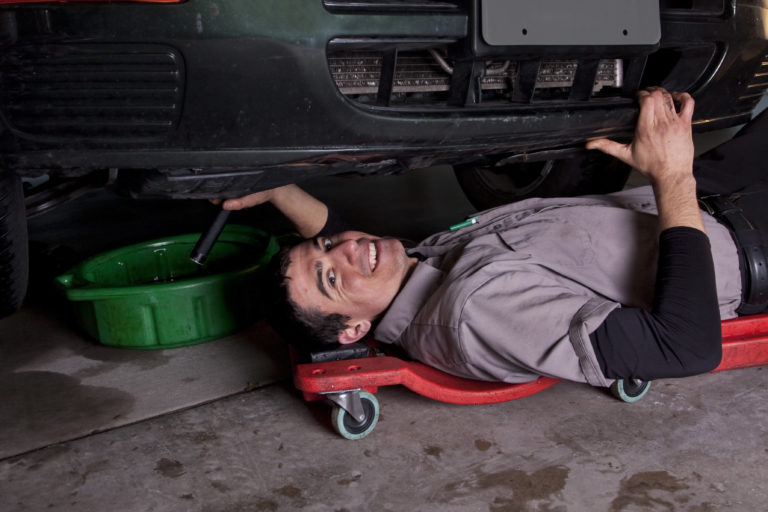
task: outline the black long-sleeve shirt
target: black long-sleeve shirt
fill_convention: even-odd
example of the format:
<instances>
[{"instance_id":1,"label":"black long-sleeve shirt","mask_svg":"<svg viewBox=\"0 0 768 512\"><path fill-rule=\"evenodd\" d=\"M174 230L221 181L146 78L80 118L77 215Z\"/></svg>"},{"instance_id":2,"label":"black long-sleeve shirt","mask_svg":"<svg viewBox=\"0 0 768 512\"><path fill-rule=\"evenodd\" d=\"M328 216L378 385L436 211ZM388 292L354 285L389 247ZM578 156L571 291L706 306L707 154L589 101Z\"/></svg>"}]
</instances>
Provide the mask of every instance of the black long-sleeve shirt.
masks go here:
<instances>
[{"instance_id":1,"label":"black long-sleeve shirt","mask_svg":"<svg viewBox=\"0 0 768 512\"><path fill-rule=\"evenodd\" d=\"M639 308L621 308L613 311L590 336L603 373L608 378L636 378L647 380L688 376L711 371L719 364L722 354L721 328L714 270L708 237L702 231L686 227L674 227L666 230L660 234L659 257L653 306L650 312Z\"/></svg>"}]
</instances>

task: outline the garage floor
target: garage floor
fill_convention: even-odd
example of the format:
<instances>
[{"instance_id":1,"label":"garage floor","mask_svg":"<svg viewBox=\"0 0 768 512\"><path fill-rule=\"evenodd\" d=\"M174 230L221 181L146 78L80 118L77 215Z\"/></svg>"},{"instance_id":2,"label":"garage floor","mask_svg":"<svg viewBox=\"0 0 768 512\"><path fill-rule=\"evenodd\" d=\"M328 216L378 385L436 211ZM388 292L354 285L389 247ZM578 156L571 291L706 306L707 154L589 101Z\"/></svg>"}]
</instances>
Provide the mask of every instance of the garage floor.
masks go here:
<instances>
[{"instance_id":1,"label":"garage floor","mask_svg":"<svg viewBox=\"0 0 768 512\"><path fill-rule=\"evenodd\" d=\"M212 210L205 203L183 203L170 210L164 202L125 202L103 191L32 220L29 226L41 256L32 266L37 278L24 310L0 323L0 510L145 511L432 511L743 511L766 510L768 466L768 370L757 368L654 383L648 396L636 404L622 404L602 391L567 382L522 400L489 406L457 406L432 401L400 388L380 389L381 419L372 435L360 441L344 441L331 430L329 406L305 403L289 383L284 349L263 321L229 338L194 347L158 352L135 352L96 346L72 327L60 303L51 297L46 278L66 263L73 249L79 257L148 238L198 230ZM416 239L454 223L472 211L447 169L437 168L400 177L321 180L308 188L367 230ZM233 220L280 231L284 227L266 206L242 213Z\"/></svg>"}]
</instances>

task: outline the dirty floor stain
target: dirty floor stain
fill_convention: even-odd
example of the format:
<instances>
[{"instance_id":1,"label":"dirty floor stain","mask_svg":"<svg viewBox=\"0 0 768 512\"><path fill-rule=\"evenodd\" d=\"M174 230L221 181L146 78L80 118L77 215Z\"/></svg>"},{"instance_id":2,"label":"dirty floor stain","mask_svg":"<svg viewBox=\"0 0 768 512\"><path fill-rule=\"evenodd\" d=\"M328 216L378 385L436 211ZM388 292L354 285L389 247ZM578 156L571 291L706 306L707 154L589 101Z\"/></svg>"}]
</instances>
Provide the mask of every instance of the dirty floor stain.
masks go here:
<instances>
[{"instance_id":1,"label":"dirty floor stain","mask_svg":"<svg viewBox=\"0 0 768 512\"><path fill-rule=\"evenodd\" d=\"M429 456L436 457L434 458L440 459L441 456L443 452L443 449L437 446L429 446L424 449L424 452Z\"/></svg>"},{"instance_id":2,"label":"dirty floor stain","mask_svg":"<svg viewBox=\"0 0 768 512\"><path fill-rule=\"evenodd\" d=\"M173 478L177 478L183 475L185 472L183 464L178 461L165 458L161 458L157 463L154 469L164 477Z\"/></svg>"},{"instance_id":3,"label":"dirty floor stain","mask_svg":"<svg viewBox=\"0 0 768 512\"><path fill-rule=\"evenodd\" d=\"M489 506L490 512L503 512L519 510L525 510L528 503L534 501L543 501L547 502L546 510L556 510L554 501L563 499L560 493L564 490L570 469L564 466L548 466L530 473L517 469L507 469L495 472L485 472L478 469L471 478L460 482L446 485L441 501L450 502L456 499L476 494L483 491L491 491L497 494Z\"/></svg>"},{"instance_id":4,"label":"dirty floor stain","mask_svg":"<svg viewBox=\"0 0 768 512\"><path fill-rule=\"evenodd\" d=\"M611 504L610 512L621 512L630 507L640 507L644 509L663 510L676 510L675 503L686 503L689 499L688 494L675 496L675 494L690 488L683 480L673 476L666 471L649 471L635 474L628 478L622 479L618 495Z\"/></svg>"},{"instance_id":5,"label":"dirty floor stain","mask_svg":"<svg viewBox=\"0 0 768 512\"><path fill-rule=\"evenodd\" d=\"M488 441L480 439L476 439L474 443L476 448L480 451L485 451L489 450L492 445L492 443Z\"/></svg>"}]
</instances>

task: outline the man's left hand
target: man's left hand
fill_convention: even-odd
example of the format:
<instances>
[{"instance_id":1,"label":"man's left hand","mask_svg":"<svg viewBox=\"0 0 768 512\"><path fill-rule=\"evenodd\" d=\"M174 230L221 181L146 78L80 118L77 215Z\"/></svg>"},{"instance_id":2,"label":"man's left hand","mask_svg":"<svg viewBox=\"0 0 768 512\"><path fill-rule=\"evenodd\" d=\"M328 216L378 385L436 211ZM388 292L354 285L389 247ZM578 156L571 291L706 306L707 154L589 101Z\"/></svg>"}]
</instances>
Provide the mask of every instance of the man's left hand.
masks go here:
<instances>
[{"instance_id":1,"label":"man's left hand","mask_svg":"<svg viewBox=\"0 0 768 512\"><path fill-rule=\"evenodd\" d=\"M692 121L694 101L688 93L670 93L661 88L651 88L637 93L640 109L633 141L627 145L606 139L598 139L587 142L587 149L596 149L615 157L636 169L649 180L653 188L659 214L660 225L662 229L681 226L690 227L704 231L704 227L696 198L696 183L693 174L694 148L692 138ZM675 107L676 100L681 106L679 113Z\"/></svg>"},{"instance_id":2,"label":"man's left hand","mask_svg":"<svg viewBox=\"0 0 768 512\"><path fill-rule=\"evenodd\" d=\"M615 157L636 169L653 183L679 177L691 175L694 152L691 124L694 108L694 101L688 93L668 92L661 88L651 88L637 92L637 96L640 106L640 111L633 141L628 144L622 144L606 139L598 139L587 142L587 149L596 149ZM674 101L679 102L681 107L678 113L675 107Z\"/></svg>"}]
</instances>

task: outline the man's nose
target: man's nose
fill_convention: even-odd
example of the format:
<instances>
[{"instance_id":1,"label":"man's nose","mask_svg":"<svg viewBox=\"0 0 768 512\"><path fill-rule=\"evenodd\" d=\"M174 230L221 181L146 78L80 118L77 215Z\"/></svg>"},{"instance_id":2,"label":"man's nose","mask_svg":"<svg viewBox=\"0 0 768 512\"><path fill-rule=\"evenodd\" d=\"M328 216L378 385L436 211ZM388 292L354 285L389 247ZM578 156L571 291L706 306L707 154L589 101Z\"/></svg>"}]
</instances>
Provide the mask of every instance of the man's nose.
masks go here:
<instances>
[{"instance_id":1,"label":"man's nose","mask_svg":"<svg viewBox=\"0 0 768 512\"><path fill-rule=\"evenodd\" d=\"M337 243L335 248L338 253L351 264L355 264L357 261L360 248L357 240L350 239Z\"/></svg>"}]
</instances>

